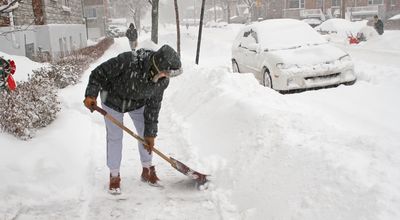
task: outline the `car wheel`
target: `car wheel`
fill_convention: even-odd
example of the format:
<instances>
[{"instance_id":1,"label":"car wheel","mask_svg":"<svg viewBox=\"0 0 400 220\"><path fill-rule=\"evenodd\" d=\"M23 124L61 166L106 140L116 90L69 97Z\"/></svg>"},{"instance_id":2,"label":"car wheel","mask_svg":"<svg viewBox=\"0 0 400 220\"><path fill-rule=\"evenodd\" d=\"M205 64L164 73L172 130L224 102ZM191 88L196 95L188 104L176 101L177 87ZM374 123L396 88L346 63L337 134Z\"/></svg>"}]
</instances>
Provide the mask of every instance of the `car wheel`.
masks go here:
<instances>
[{"instance_id":1,"label":"car wheel","mask_svg":"<svg viewBox=\"0 0 400 220\"><path fill-rule=\"evenodd\" d=\"M232 61L232 69L234 73L240 73L239 68L237 63L233 58Z\"/></svg>"},{"instance_id":2,"label":"car wheel","mask_svg":"<svg viewBox=\"0 0 400 220\"><path fill-rule=\"evenodd\" d=\"M344 83L344 85L349 86L353 85L354 83L355 85L356 80L355 80L348 82Z\"/></svg>"},{"instance_id":3,"label":"car wheel","mask_svg":"<svg viewBox=\"0 0 400 220\"><path fill-rule=\"evenodd\" d=\"M263 72L264 72L263 75L263 84L265 87L272 88L272 82L269 70L268 69L264 69Z\"/></svg>"}]
</instances>

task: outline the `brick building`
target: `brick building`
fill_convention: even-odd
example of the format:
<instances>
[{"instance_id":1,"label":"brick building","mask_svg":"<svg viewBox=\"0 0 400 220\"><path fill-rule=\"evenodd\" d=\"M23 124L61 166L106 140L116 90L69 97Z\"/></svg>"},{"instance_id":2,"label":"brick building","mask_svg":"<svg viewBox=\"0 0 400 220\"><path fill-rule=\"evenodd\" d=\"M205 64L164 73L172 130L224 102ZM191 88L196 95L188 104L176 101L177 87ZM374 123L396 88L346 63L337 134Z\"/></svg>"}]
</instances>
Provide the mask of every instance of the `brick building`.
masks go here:
<instances>
[{"instance_id":1,"label":"brick building","mask_svg":"<svg viewBox=\"0 0 400 220\"><path fill-rule=\"evenodd\" d=\"M82 4L82 0L25 0L19 2L14 5L14 9L5 13L0 14L1 25L0 30L0 50L10 54L25 56L32 58L36 56L40 56L44 54L49 57L55 59L62 57L70 53L74 50L86 46L86 30L83 18ZM0 7L14 2L14 0L0 0ZM10 22L3 22L8 20Z\"/></svg>"}]
</instances>

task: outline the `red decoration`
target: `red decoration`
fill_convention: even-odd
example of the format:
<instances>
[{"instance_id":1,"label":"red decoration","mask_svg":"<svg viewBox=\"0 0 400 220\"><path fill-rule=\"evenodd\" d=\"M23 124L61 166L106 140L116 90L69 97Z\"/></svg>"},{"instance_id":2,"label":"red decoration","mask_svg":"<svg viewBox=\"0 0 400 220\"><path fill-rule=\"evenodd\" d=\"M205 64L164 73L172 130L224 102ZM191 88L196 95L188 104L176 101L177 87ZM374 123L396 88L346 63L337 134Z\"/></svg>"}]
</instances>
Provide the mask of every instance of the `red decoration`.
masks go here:
<instances>
[{"instance_id":1,"label":"red decoration","mask_svg":"<svg viewBox=\"0 0 400 220\"><path fill-rule=\"evenodd\" d=\"M13 75L9 75L7 81L9 89L12 91L16 89L16 85L15 81L12 76Z\"/></svg>"},{"instance_id":2,"label":"red decoration","mask_svg":"<svg viewBox=\"0 0 400 220\"><path fill-rule=\"evenodd\" d=\"M15 73L16 69L16 65L14 61L15 60L9 60L10 68L10 73L13 74Z\"/></svg>"}]
</instances>

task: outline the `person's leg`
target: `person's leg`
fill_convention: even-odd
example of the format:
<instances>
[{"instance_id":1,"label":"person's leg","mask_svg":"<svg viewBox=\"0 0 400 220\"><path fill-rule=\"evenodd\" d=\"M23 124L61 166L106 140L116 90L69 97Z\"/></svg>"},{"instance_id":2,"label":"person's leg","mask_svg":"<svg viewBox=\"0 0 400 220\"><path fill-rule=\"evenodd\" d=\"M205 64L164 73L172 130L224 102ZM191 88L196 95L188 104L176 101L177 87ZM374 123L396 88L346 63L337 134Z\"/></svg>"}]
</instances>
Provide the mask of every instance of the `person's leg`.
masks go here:
<instances>
[{"instance_id":1,"label":"person's leg","mask_svg":"<svg viewBox=\"0 0 400 220\"><path fill-rule=\"evenodd\" d=\"M160 180L159 179L156 174L155 168L156 167L152 165L152 154L149 154L147 150L144 147L142 143L138 142L138 146L142 165L142 172L141 177L142 181L147 182L151 185L154 186L160 186L158 182ZM137 131L139 136L143 137L144 135L144 114L143 116L144 107L134 111L129 112L129 114L132 119Z\"/></svg>"},{"instance_id":2,"label":"person's leg","mask_svg":"<svg viewBox=\"0 0 400 220\"><path fill-rule=\"evenodd\" d=\"M107 165L110 170L111 176L115 177L119 175L120 166L122 157L122 146L123 132L121 128L120 128L112 122L105 118L106 129L107 153ZM117 119L118 121L123 122L123 113L118 112L110 108L102 103L102 106L105 111L113 117Z\"/></svg>"},{"instance_id":3,"label":"person's leg","mask_svg":"<svg viewBox=\"0 0 400 220\"><path fill-rule=\"evenodd\" d=\"M140 137L144 137L144 117L143 113L144 111L144 107L141 108L130 112L129 113L129 114ZM149 154L147 150L144 147L142 143L138 142L138 146L140 157L141 163L143 167L148 168L153 165L152 164L152 154Z\"/></svg>"}]
</instances>

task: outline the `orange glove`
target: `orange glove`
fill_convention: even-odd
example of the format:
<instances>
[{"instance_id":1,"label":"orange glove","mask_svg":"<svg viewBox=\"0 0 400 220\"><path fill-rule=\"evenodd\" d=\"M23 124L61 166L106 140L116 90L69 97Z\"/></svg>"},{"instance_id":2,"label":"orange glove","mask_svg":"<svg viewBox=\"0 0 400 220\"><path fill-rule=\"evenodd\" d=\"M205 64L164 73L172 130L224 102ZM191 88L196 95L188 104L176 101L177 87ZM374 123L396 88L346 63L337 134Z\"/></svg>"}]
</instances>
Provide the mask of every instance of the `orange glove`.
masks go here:
<instances>
[{"instance_id":1,"label":"orange glove","mask_svg":"<svg viewBox=\"0 0 400 220\"><path fill-rule=\"evenodd\" d=\"M145 144L144 147L149 153L150 155L152 151L152 149L154 146L155 141L155 137L144 137L145 143L146 141L147 147Z\"/></svg>"},{"instance_id":2,"label":"orange glove","mask_svg":"<svg viewBox=\"0 0 400 220\"><path fill-rule=\"evenodd\" d=\"M96 97L93 97L87 96L84 101L84 104L86 108L88 108L91 112L95 111L93 109L93 106L97 105Z\"/></svg>"}]
</instances>

